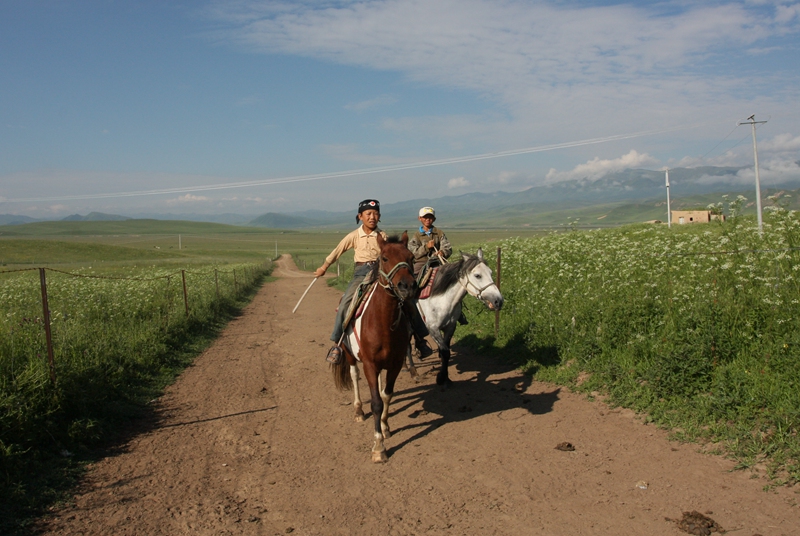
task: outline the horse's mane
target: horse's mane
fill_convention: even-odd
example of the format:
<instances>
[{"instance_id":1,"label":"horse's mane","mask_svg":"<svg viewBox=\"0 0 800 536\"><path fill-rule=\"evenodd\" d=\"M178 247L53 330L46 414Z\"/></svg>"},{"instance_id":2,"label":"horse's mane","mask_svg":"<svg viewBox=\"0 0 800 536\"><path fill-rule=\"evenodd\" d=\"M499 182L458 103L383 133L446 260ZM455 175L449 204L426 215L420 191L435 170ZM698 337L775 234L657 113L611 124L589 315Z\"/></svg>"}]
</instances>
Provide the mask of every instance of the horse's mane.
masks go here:
<instances>
[{"instance_id":1,"label":"horse's mane","mask_svg":"<svg viewBox=\"0 0 800 536\"><path fill-rule=\"evenodd\" d=\"M395 244L402 243L402 241L400 235L392 235L386 237L388 238L384 241L390 244Z\"/></svg>"},{"instance_id":2,"label":"horse's mane","mask_svg":"<svg viewBox=\"0 0 800 536\"><path fill-rule=\"evenodd\" d=\"M431 292L431 297L444 293L457 282L460 277L473 269L483 262L475 255L465 254L458 261L445 264L440 267L435 277Z\"/></svg>"}]
</instances>

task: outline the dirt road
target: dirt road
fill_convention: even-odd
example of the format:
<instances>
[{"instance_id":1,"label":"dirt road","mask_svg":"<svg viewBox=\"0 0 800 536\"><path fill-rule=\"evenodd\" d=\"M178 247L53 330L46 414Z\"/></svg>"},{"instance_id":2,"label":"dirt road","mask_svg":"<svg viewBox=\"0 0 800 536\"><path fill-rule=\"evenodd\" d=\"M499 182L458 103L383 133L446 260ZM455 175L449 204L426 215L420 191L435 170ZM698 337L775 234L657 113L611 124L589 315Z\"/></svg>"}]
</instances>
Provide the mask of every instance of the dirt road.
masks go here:
<instances>
[{"instance_id":1,"label":"dirt road","mask_svg":"<svg viewBox=\"0 0 800 536\"><path fill-rule=\"evenodd\" d=\"M157 417L119 451L92 466L71 507L58 512L41 526L43 533L101 535L250 534L346 535L473 534L545 535L681 535L681 512L696 510L735 535L800 535L800 496L795 488L763 492L764 481L732 470L732 462L698 452L698 446L669 442L664 432L642 422L629 411L613 409L553 385L533 382L509 367L455 347L452 389L441 391L430 374L416 384L405 370L400 377L390 419L394 435L387 442L389 461L385 464L370 463L372 421L353 423L352 393L336 391L324 359L339 293L320 283L314 286L295 315L290 311L311 279L283 257L275 273L281 280L267 284L217 341L156 401ZM555 449L567 441L575 450Z\"/></svg>"}]
</instances>

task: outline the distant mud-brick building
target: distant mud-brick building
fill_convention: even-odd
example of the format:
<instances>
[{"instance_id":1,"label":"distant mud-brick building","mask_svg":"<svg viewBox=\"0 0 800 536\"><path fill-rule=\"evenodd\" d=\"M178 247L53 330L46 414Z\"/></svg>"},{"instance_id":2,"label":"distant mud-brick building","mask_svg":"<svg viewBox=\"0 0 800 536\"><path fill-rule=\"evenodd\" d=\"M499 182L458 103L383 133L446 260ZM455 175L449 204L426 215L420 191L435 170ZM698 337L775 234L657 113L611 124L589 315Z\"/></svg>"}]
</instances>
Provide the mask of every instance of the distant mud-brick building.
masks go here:
<instances>
[{"instance_id":1,"label":"distant mud-brick building","mask_svg":"<svg viewBox=\"0 0 800 536\"><path fill-rule=\"evenodd\" d=\"M673 223L683 224L700 223L708 223L715 220L724 221L724 215L718 214L712 214L712 212L707 210L698 210L696 211L671 211Z\"/></svg>"}]
</instances>

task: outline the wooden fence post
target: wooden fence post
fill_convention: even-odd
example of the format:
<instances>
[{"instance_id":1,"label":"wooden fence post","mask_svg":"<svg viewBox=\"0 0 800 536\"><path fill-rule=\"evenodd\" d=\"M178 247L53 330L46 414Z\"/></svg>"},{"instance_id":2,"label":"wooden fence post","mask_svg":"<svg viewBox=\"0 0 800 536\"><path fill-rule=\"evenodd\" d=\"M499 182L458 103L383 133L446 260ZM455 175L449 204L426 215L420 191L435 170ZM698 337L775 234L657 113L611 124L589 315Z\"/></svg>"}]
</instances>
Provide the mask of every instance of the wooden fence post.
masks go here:
<instances>
[{"instance_id":1,"label":"wooden fence post","mask_svg":"<svg viewBox=\"0 0 800 536\"><path fill-rule=\"evenodd\" d=\"M43 319L45 331L48 360L51 381L54 385L56 381L54 358L54 352L53 350L49 308L46 284L45 268L39 268L43 310Z\"/></svg>"},{"instance_id":2,"label":"wooden fence post","mask_svg":"<svg viewBox=\"0 0 800 536\"><path fill-rule=\"evenodd\" d=\"M220 297L219 296L219 288L218 275L218 271L216 268L214 271L215 279L216 297L219 302Z\"/></svg>"},{"instance_id":3,"label":"wooden fence post","mask_svg":"<svg viewBox=\"0 0 800 536\"><path fill-rule=\"evenodd\" d=\"M238 294L238 284L236 276L236 271L237 270L233 269L233 275L235 292L235 296L239 295Z\"/></svg>"},{"instance_id":4,"label":"wooden fence post","mask_svg":"<svg viewBox=\"0 0 800 536\"><path fill-rule=\"evenodd\" d=\"M185 306L185 311L187 318L189 315L189 309L187 289L186 282L185 274L185 270L181 270L182 279L183 285L183 291Z\"/></svg>"},{"instance_id":5,"label":"wooden fence post","mask_svg":"<svg viewBox=\"0 0 800 536\"><path fill-rule=\"evenodd\" d=\"M499 246L497 249L497 257L496 264L497 278L496 283L498 290L500 290L501 278L501 249ZM495 339L497 339L499 335L500 313L498 309L495 313Z\"/></svg>"},{"instance_id":6,"label":"wooden fence post","mask_svg":"<svg viewBox=\"0 0 800 536\"><path fill-rule=\"evenodd\" d=\"M171 276L167 275L166 278L166 297L167 303L166 310L165 329L168 329L169 325L169 318L171 306L171 299L170 288Z\"/></svg>"}]
</instances>

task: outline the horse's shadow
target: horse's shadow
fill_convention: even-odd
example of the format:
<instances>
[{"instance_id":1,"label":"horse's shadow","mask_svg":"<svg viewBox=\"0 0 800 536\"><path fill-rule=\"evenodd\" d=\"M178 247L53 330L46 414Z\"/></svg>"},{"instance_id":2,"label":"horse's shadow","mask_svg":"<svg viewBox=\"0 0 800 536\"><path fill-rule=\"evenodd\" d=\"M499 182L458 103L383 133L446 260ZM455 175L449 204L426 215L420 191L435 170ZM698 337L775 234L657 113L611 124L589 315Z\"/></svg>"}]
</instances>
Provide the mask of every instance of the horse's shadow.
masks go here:
<instances>
[{"instance_id":1,"label":"horse's shadow","mask_svg":"<svg viewBox=\"0 0 800 536\"><path fill-rule=\"evenodd\" d=\"M392 402L391 415L401 415L422 401L422 409L416 409L408 415L413 419L425 416L424 422L407 424L392 431L394 438L409 432L415 433L386 450L389 456L440 427L490 414L498 414L504 411L520 408L532 415L548 414L559 397L560 387L546 392L526 393L532 382L530 374L508 374L518 370L522 363L550 364L559 360L555 349L544 348L530 351L519 341L513 340L499 350L488 341L470 335L453 346L454 355L450 365L458 371L458 375L469 379L456 381L447 388L443 388L429 381L399 391ZM433 379L438 368L438 358L434 355L423 362L420 368L427 368L426 376ZM431 420L429 415L439 415Z\"/></svg>"}]
</instances>

